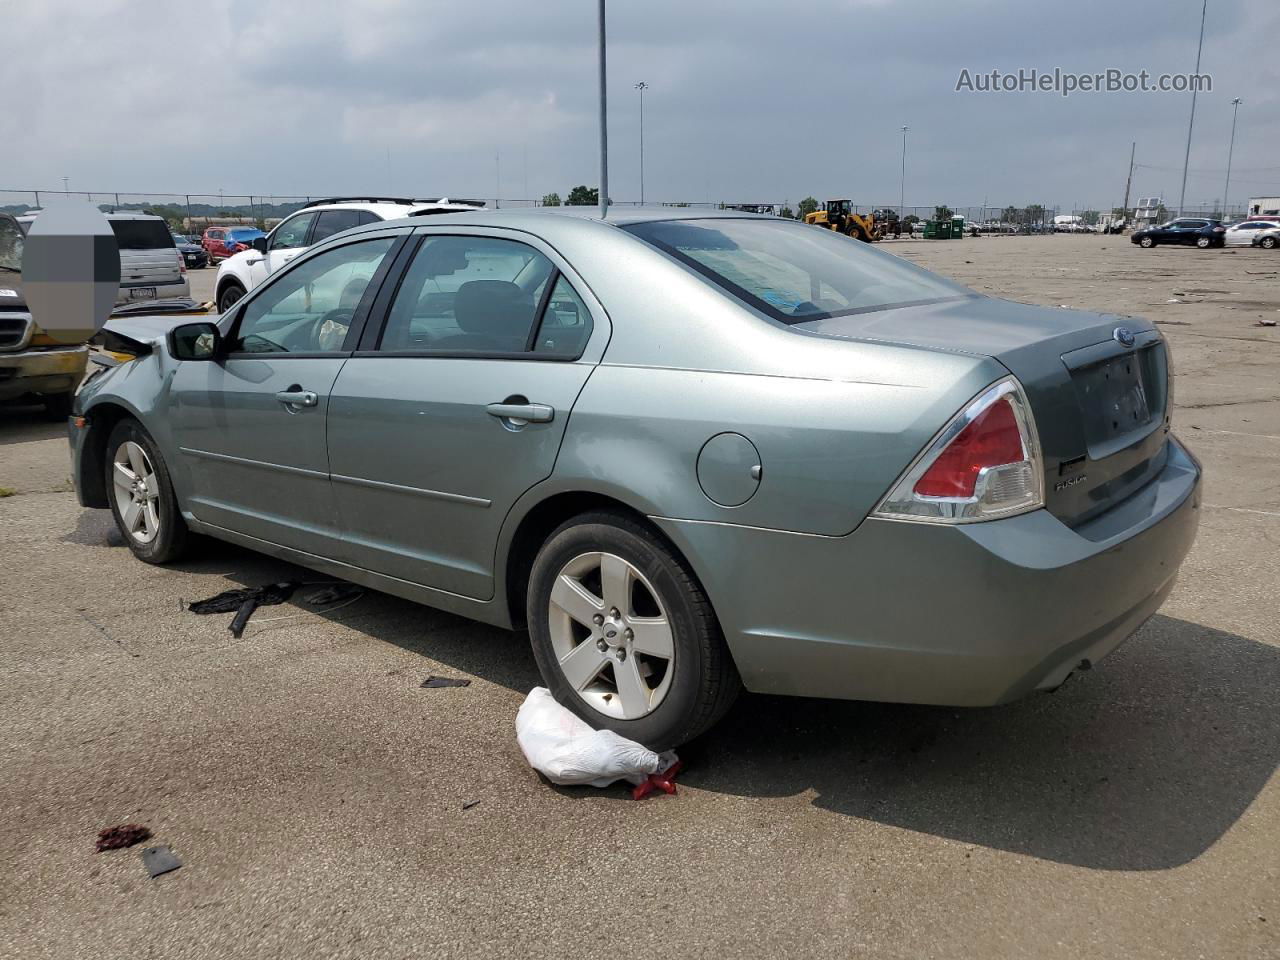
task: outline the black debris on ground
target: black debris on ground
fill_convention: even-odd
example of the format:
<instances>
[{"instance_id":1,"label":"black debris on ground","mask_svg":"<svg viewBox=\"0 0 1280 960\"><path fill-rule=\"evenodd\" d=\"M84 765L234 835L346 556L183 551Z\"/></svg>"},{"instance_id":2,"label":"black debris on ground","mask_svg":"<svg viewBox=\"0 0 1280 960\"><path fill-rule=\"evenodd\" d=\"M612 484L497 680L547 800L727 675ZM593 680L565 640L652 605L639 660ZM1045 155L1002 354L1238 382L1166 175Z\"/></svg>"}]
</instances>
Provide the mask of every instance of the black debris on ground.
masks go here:
<instances>
[{"instance_id":1,"label":"black debris on ground","mask_svg":"<svg viewBox=\"0 0 1280 960\"><path fill-rule=\"evenodd\" d=\"M327 606L350 600L363 595L365 589L355 584L345 583L328 586L305 597L305 602L313 606Z\"/></svg>"},{"instance_id":2,"label":"black debris on ground","mask_svg":"<svg viewBox=\"0 0 1280 960\"><path fill-rule=\"evenodd\" d=\"M469 679L449 678L430 675L419 685L422 688L457 687L464 687L469 686L471 681Z\"/></svg>"},{"instance_id":3,"label":"black debris on ground","mask_svg":"<svg viewBox=\"0 0 1280 960\"><path fill-rule=\"evenodd\" d=\"M478 799L477 800L467 801L462 804L462 810L465 811L470 809L478 805L482 801Z\"/></svg>"},{"instance_id":4,"label":"black debris on ground","mask_svg":"<svg viewBox=\"0 0 1280 960\"><path fill-rule=\"evenodd\" d=\"M228 629L236 639L240 638L250 618L259 606L275 605L287 601L301 584L295 580L256 587L228 590L209 598L189 604L187 610L197 614L211 614L237 611Z\"/></svg>"},{"instance_id":5,"label":"black debris on ground","mask_svg":"<svg viewBox=\"0 0 1280 960\"><path fill-rule=\"evenodd\" d=\"M99 833L96 845L97 852L126 848L149 839L152 835L150 830L145 826L137 824L124 824L104 829Z\"/></svg>"},{"instance_id":6,"label":"black debris on ground","mask_svg":"<svg viewBox=\"0 0 1280 960\"><path fill-rule=\"evenodd\" d=\"M152 879L161 875L178 869L183 866L182 862L171 850L168 845L159 845L152 847L145 848L142 852L142 861Z\"/></svg>"}]
</instances>

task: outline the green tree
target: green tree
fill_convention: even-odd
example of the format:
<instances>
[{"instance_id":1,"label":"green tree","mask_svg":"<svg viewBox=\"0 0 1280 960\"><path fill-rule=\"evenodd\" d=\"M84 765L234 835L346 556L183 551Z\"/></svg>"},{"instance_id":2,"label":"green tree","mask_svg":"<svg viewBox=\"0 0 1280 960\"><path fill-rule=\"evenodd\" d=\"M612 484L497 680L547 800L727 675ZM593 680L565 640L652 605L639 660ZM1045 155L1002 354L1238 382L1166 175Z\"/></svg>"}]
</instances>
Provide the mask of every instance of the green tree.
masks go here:
<instances>
[{"instance_id":1,"label":"green tree","mask_svg":"<svg viewBox=\"0 0 1280 960\"><path fill-rule=\"evenodd\" d=\"M1033 204L1026 207L1026 217L1029 224L1034 225L1043 225L1046 212L1044 206L1037 204Z\"/></svg>"},{"instance_id":2,"label":"green tree","mask_svg":"<svg viewBox=\"0 0 1280 960\"><path fill-rule=\"evenodd\" d=\"M548 194L543 197L542 202L542 206L550 206L557 207L561 205L561 199L558 193L553 192Z\"/></svg>"},{"instance_id":3,"label":"green tree","mask_svg":"<svg viewBox=\"0 0 1280 960\"><path fill-rule=\"evenodd\" d=\"M935 207L934 219L937 221L949 220L952 218L953 214L949 207L945 205Z\"/></svg>"},{"instance_id":4,"label":"green tree","mask_svg":"<svg viewBox=\"0 0 1280 960\"><path fill-rule=\"evenodd\" d=\"M799 218L802 219L809 214L817 211L818 207L818 202L813 196L808 196L799 202L798 209Z\"/></svg>"},{"instance_id":5,"label":"green tree","mask_svg":"<svg viewBox=\"0 0 1280 960\"><path fill-rule=\"evenodd\" d=\"M566 204L572 206L586 206L597 205L599 202L599 193L598 188L594 187L590 188L584 185L575 186L570 192Z\"/></svg>"},{"instance_id":6,"label":"green tree","mask_svg":"<svg viewBox=\"0 0 1280 960\"><path fill-rule=\"evenodd\" d=\"M795 219L795 212L788 206L784 205L780 210L778 215L782 218L791 219Z\"/></svg>"},{"instance_id":7,"label":"green tree","mask_svg":"<svg viewBox=\"0 0 1280 960\"><path fill-rule=\"evenodd\" d=\"M1089 226L1096 226L1101 216L1100 212L1096 210L1087 210L1082 212L1081 217L1083 222Z\"/></svg>"},{"instance_id":8,"label":"green tree","mask_svg":"<svg viewBox=\"0 0 1280 960\"><path fill-rule=\"evenodd\" d=\"M1013 206L1007 206L1001 212L1000 217L1003 222L1010 224L1018 223L1021 219L1021 211L1017 208Z\"/></svg>"}]
</instances>

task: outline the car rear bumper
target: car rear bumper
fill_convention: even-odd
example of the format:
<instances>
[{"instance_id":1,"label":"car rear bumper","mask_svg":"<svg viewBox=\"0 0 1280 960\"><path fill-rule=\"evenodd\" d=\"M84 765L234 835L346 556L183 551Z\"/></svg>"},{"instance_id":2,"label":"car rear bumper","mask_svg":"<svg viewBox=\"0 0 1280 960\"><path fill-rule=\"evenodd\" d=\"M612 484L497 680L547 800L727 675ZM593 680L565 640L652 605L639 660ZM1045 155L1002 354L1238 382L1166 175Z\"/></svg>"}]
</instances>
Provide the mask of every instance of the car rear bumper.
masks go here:
<instances>
[{"instance_id":1,"label":"car rear bumper","mask_svg":"<svg viewBox=\"0 0 1280 960\"><path fill-rule=\"evenodd\" d=\"M954 526L870 519L845 538L821 537L726 525L669 520L655 520L692 561L715 608L745 685L752 691L794 695L969 706L991 705L1060 685L1084 660L1092 665L1120 645L1157 610L1171 590L1180 565L1194 541L1200 515L1200 465L1174 440L1166 468L1156 479L1121 504L1080 528L1071 529L1044 510L998 521Z\"/></svg>"},{"instance_id":2,"label":"car rear bumper","mask_svg":"<svg viewBox=\"0 0 1280 960\"><path fill-rule=\"evenodd\" d=\"M54 395L74 391L84 377L89 347L82 345L69 347L22 351L10 354L0 354L0 400L9 400L29 394Z\"/></svg>"}]
</instances>

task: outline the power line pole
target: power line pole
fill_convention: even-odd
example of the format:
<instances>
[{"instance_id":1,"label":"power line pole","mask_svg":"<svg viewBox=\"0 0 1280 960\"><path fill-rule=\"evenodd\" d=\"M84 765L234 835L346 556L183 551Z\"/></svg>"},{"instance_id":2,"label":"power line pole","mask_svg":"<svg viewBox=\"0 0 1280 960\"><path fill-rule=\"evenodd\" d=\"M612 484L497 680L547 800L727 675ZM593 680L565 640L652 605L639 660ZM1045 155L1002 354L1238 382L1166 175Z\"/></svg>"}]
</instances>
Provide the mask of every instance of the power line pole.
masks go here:
<instances>
[{"instance_id":1,"label":"power line pole","mask_svg":"<svg viewBox=\"0 0 1280 960\"><path fill-rule=\"evenodd\" d=\"M640 173L640 202L643 207L644 203L644 92L648 87L648 83L641 81L635 84L635 88L639 91L640 97L640 149L639 153Z\"/></svg>"},{"instance_id":2,"label":"power line pole","mask_svg":"<svg viewBox=\"0 0 1280 960\"><path fill-rule=\"evenodd\" d=\"M600 152L599 215L602 220L607 217L608 197L607 140L606 52L606 23L605 0L598 0L598 60L599 82L599 120Z\"/></svg>"},{"instance_id":3,"label":"power line pole","mask_svg":"<svg viewBox=\"0 0 1280 960\"><path fill-rule=\"evenodd\" d=\"M1200 29L1195 71L1196 76L1193 80L1193 94L1184 162L1184 166L1178 212L1178 216L1182 217L1185 201L1185 195L1193 128L1198 90L1198 76L1200 71L1201 55L1203 43L1205 21L1208 0L1204 0L1202 8L1202 19Z\"/></svg>"},{"instance_id":4,"label":"power line pole","mask_svg":"<svg viewBox=\"0 0 1280 960\"><path fill-rule=\"evenodd\" d=\"M904 125L902 127L903 139L900 190L899 222L901 222L905 216L905 163L906 155L908 126Z\"/></svg>"},{"instance_id":5,"label":"power line pole","mask_svg":"<svg viewBox=\"0 0 1280 960\"><path fill-rule=\"evenodd\" d=\"M1239 97L1232 99L1233 111L1233 118L1226 174L1226 181L1224 186L1223 201L1223 217L1225 218L1227 214L1228 198L1235 133L1236 133L1236 123L1238 112L1238 108L1242 101Z\"/></svg>"},{"instance_id":6,"label":"power line pole","mask_svg":"<svg viewBox=\"0 0 1280 960\"><path fill-rule=\"evenodd\" d=\"M1132 176L1136 151L1136 140L1131 145L1131 155L1122 209L1125 211L1124 215L1127 219L1129 205Z\"/></svg>"}]
</instances>

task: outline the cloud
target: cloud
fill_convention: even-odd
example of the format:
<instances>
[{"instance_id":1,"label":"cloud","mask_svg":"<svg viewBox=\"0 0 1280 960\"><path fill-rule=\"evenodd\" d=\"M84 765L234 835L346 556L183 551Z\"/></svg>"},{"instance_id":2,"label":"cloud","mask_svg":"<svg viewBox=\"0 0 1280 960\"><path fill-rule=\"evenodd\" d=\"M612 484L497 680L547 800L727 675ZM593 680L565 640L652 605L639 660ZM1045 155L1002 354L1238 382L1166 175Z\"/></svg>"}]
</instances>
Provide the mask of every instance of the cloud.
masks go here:
<instances>
[{"instance_id":1,"label":"cloud","mask_svg":"<svg viewBox=\"0 0 1280 960\"><path fill-rule=\"evenodd\" d=\"M407 0L231 0L198 4L0 0L0 21L16 41L0 59L5 126L20 132L19 149L6 152L4 187L56 188L64 175L80 188L286 195L374 190L420 194L492 195L499 153L503 193L538 195L596 179L595 5L488 0L469 4ZM845 196L870 205L896 202L901 172L901 125L908 124L907 203L1105 205L1120 202L1131 140L1139 143L1135 190L1171 193L1179 182L1189 97L1181 95L956 94L960 68L1184 71L1193 67L1200 6L1196 0L1086 0L1050 5L1011 0L861 0L782 5L764 0L614 3L609 14L611 184L618 200L639 194L639 98L633 83L645 79L646 195L664 199L797 200L807 194ZM1215 77L1214 91L1199 98L1189 193L1198 199L1220 194L1232 96L1244 96L1234 165L1240 190L1279 192L1280 74L1270 48L1280 29L1280 5L1271 0L1210 5L1203 69Z\"/></svg>"}]
</instances>

